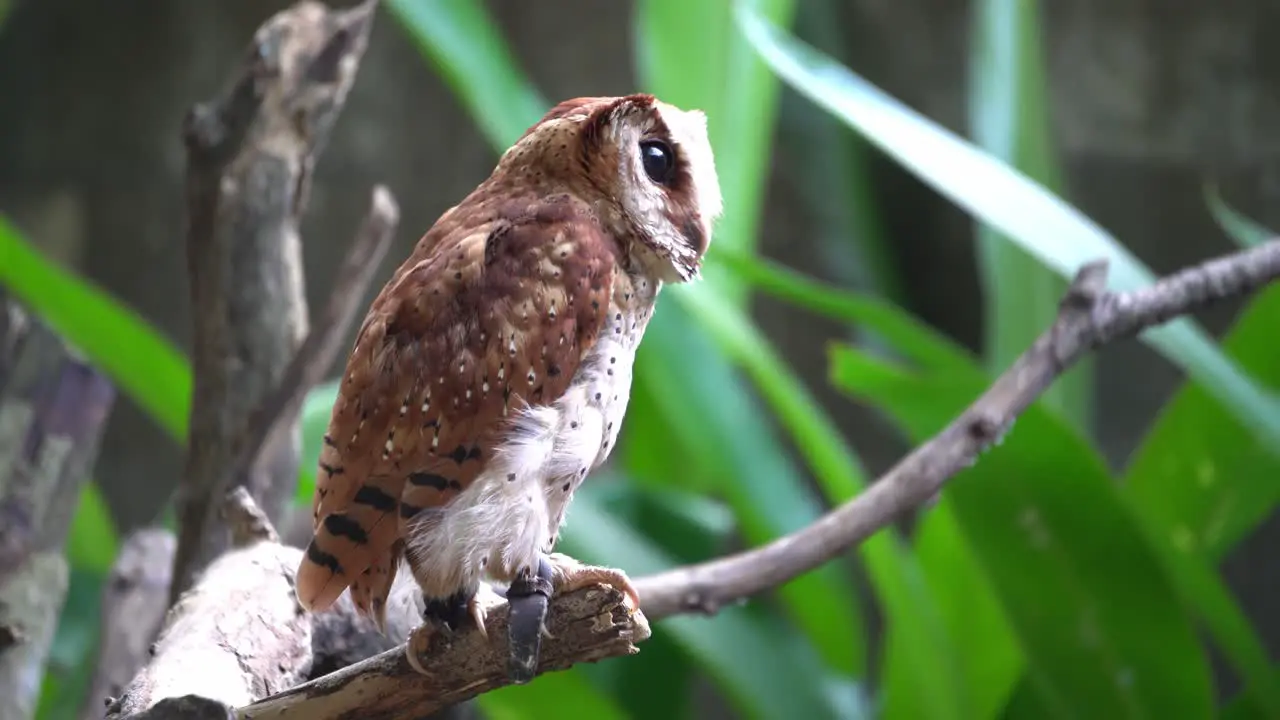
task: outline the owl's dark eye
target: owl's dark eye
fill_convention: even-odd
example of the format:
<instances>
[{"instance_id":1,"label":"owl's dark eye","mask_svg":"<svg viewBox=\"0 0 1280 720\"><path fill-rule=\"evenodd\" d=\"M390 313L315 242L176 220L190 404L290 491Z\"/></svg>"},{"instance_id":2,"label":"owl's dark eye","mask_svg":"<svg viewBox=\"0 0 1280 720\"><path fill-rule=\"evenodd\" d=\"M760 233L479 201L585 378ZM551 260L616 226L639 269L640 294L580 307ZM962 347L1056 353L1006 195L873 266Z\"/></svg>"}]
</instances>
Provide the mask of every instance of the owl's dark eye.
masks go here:
<instances>
[{"instance_id":1,"label":"owl's dark eye","mask_svg":"<svg viewBox=\"0 0 1280 720\"><path fill-rule=\"evenodd\" d=\"M657 140L647 140L640 143L640 150L642 162L645 172L652 181L661 185L668 185L674 176L675 164L674 155L670 147L664 142Z\"/></svg>"}]
</instances>

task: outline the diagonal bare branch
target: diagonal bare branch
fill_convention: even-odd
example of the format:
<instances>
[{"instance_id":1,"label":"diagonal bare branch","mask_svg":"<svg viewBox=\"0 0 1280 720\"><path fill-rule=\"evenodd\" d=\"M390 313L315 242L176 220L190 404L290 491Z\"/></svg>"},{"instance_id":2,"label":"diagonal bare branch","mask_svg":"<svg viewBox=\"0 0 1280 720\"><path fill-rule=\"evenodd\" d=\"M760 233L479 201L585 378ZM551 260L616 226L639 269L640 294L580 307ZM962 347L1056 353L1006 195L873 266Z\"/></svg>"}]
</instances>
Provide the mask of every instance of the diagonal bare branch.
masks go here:
<instances>
[{"instance_id":1,"label":"diagonal bare branch","mask_svg":"<svg viewBox=\"0 0 1280 720\"><path fill-rule=\"evenodd\" d=\"M1011 426L1015 418L1076 362L1096 348L1225 299L1249 293L1280 277L1280 239L1191 267L1141 289L1118 293L1105 291L1107 267L1102 260L1082 266L1069 288L1053 325L977 400L940 433L904 458L862 493L803 529L754 549L701 564L675 569L635 581L646 615L652 620L687 612L712 613L724 605L769 589L829 561L935 495L952 476L972 463Z\"/></svg>"}]
</instances>

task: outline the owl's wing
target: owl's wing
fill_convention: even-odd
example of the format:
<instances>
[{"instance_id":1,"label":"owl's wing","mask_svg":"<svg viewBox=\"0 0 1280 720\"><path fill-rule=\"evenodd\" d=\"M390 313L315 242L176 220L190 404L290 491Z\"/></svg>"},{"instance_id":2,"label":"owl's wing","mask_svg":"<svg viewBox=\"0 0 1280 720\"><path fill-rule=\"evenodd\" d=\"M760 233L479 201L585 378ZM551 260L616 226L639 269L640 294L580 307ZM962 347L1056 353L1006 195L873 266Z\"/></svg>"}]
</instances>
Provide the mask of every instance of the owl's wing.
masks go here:
<instances>
[{"instance_id":1,"label":"owl's wing","mask_svg":"<svg viewBox=\"0 0 1280 720\"><path fill-rule=\"evenodd\" d=\"M424 509L442 506L469 487L493 452L503 426L522 406L551 403L565 392L576 369L602 329L619 257L617 247L589 210L567 197L538 203L521 214L479 226L436 244L430 257L419 259L382 290L362 328L344 374L321 452L313 505L315 530L296 577L299 602L315 612L325 609L363 574L365 578L352 594L361 610L380 619L399 555L405 520Z\"/></svg>"}]
</instances>

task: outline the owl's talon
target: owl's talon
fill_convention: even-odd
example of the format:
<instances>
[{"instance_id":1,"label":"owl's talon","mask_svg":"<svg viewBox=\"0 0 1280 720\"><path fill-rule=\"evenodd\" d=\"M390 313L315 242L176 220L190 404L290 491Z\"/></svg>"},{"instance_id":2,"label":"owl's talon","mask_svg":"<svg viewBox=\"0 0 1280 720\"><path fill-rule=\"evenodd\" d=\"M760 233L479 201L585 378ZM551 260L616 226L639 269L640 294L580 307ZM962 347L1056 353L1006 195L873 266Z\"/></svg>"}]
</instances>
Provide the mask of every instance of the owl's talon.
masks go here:
<instances>
[{"instance_id":1,"label":"owl's talon","mask_svg":"<svg viewBox=\"0 0 1280 720\"><path fill-rule=\"evenodd\" d=\"M427 623L414 629L410 634L406 642L406 659L411 668L420 674L428 676L432 675L421 663L419 658L426 654L430 649L432 638L440 629L429 621Z\"/></svg>"},{"instance_id":2,"label":"owl's talon","mask_svg":"<svg viewBox=\"0 0 1280 720\"><path fill-rule=\"evenodd\" d=\"M473 595L468 601L467 606L467 610L470 617L475 624L476 628L483 637L487 640L488 636L486 624L487 612L485 608L478 600L478 595Z\"/></svg>"},{"instance_id":3,"label":"owl's talon","mask_svg":"<svg viewBox=\"0 0 1280 720\"><path fill-rule=\"evenodd\" d=\"M424 598L423 624L412 631L406 643L406 656L411 667L420 674L431 675L418 660L429 653L433 641L438 635L448 640L456 636L468 620L473 621L481 635L487 638L487 630L485 626L486 612L475 591L463 590L447 598L442 599Z\"/></svg>"},{"instance_id":4,"label":"owl's talon","mask_svg":"<svg viewBox=\"0 0 1280 720\"><path fill-rule=\"evenodd\" d=\"M626 573L619 569L597 566L586 565L571 557L560 553L554 553L549 558L553 571L553 582L556 594L568 593L595 584L606 584L622 592L624 596L624 602L629 614L634 614L640 607L640 596Z\"/></svg>"}]
</instances>

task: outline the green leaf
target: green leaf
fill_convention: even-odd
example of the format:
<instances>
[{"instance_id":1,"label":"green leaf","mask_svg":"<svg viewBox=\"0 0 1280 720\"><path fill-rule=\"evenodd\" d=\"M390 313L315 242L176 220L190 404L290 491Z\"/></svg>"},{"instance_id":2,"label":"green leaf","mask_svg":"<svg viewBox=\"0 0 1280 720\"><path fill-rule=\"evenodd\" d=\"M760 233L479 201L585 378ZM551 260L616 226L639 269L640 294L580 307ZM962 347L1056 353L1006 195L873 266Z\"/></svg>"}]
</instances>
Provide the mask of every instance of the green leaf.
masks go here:
<instances>
[{"instance_id":1,"label":"green leaf","mask_svg":"<svg viewBox=\"0 0 1280 720\"><path fill-rule=\"evenodd\" d=\"M713 248L708 256L708 262L722 264L754 288L777 299L821 316L869 329L921 368L934 372L952 372L972 375L983 372L975 366L973 356L964 348L894 304L866 295L845 290L813 279L801 273L771 261L728 249Z\"/></svg>"},{"instance_id":2,"label":"green leaf","mask_svg":"<svg viewBox=\"0 0 1280 720\"><path fill-rule=\"evenodd\" d=\"M974 141L993 156L1018 169L1050 191L1061 193L1062 184L1050 137L1047 83L1040 38L1039 3L1016 0L983 0L974 4L975 18L971 57L969 111ZM984 303L985 354L988 367L998 372L1009 366L1055 319L1067 282L1007 237L979 221L977 251ZM1091 363L1079 364L1053 384L1042 399L1081 430L1088 432L1093 392Z\"/></svg>"},{"instance_id":3,"label":"green leaf","mask_svg":"<svg viewBox=\"0 0 1280 720\"><path fill-rule=\"evenodd\" d=\"M669 485L640 485L607 466L592 475L591 488L601 510L632 526L654 544L655 548L681 563L695 562L722 552L732 539L735 519L728 508L705 495ZM624 663L615 663L591 669L590 676L596 684L614 696L637 717L657 717L692 720L696 715L695 693L698 688L698 669L691 656L663 632L644 642L643 652ZM662 693L653 692L654 687L664 688Z\"/></svg>"},{"instance_id":4,"label":"green leaf","mask_svg":"<svg viewBox=\"0 0 1280 720\"><path fill-rule=\"evenodd\" d=\"M960 713L962 717L990 717L999 708L1024 667L1011 631L945 505L923 517L915 542L917 559L938 613L955 648L963 648L963 664L968 675L978 680L967 686L968 711ZM825 317L870 329L919 367L935 374L952 374L981 383L988 378L966 350L892 304L835 288L770 262L735 251L713 250L710 257L726 266L756 288L783 301ZM883 717L917 718L929 716L926 706L934 696L919 691L918 669L912 666L911 652L917 647L910 638L917 625L906 618L888 627L884 675ZM757 351L744 349L746 356L758 355Z\"/></svg>"},{"instance_id":5,"label":"green leaf","mask_svg":"<svg viewBox=\"0 0 1280 720\"><path fill-rule=\"evenodd\" d=\"M697 658L745 718L841 718L841 708L821 691L827 674L813 648L791 633L744 607L726 608L714 617L677 616L654 624L654 633L666 633L686 652ZM586 562L625 568L633 577L668 569L676 564L622 521L603 510L597 497L598 487L588 483L577 495L561 538L563 551Z\"/></svg>"},{"instance_id":6,"label":"green leaf","mask_svg":"<svg viewBox=\"0 0 1280 720\"><path fill-rule=\"evenodd\" d=\"M1169 400L1131 458L1124 482L1129 497L1183 552L1200 552L1216 563L1272 513L1280 499L1280 460L1200 385L1188 382ZM1275 329L1280 321L1280 287L1268 287L1257 296L1222 340L1222 347L1229 356L1272 388L1280 387L1280 344L1275 343Z\"/></svg>"},{"instance_id":7,"label":"green leaf","mask_svg":"<svg viewBox=\"0 0 1280 720\"><path fill-rule=\"evenodd\" d=\"M101 623L100 602L104 583L118 550L117 532L99 488L95 482L88 482L82 488L67 540L66 553L71 572L66 600L61 610L45 674L37 717L41 720L71 717L78 714L92 678Z\"/></svg>"},{"instance_id":8,"label":"green leaf","mask_svg":"<svg viewBox=\"0 0 1280 720\"><path fill-rule=\"evenodd\" d=\"M601 692L587 679L583 668L575 667L568 670L540 675L534 682L520 686L506 686L480 695L476 701L489 720L539 720L543 718L564 717L569 718L578 717L596 720L624 720L631 716L608 695ZM619 658L604 662L619 662Z\"/></svg>"},{"instance_id":9,"label":"green leaf","mask_svg":"<svg viewBox=\"0 0 1280 720\"><path fill-rule=\"evenodd\" d=\"M52 720L74 717L79 713L95 669L97 644L101 626L100 603L106 574L72 567L67 595L60 614L44 675L37 714L38 720Z\"/></svg>"},{"instance_id":10,"label":"green leaf","mask_svg":"<svg viewBox=\"0 0 1280 720\"><path fill-rule=\"evenodd\" d=\"M614 472L607 466L592 474L592 485L596 487L601 507L609 513L627 518L628 522L642 531L659 549L683 562L694 562L724 552L727 545L731 543L736 529L736 520L731 510L725 504L702 493L692 492L675 485L642 485Z\"/></svg>"},{"instance_id":11,"label":"green leaf","mask_svg":"<svg viewBox=\"0 0 1280 720\"><path fill-rule=\"evenodd\" d=\"M786 428L831 502L843 502L862 490L865 484L859 461L817 402L779 357L755 325L718 294L703 285L687 285L671 289L686 310L697 316L722 349L752 377L781 424ZM914 638L906 647L912 655L916 687L933 705L934 717L952 717L957 712L960 689L954 682L947 642L924 586L921 572L910 552L893 530L885 530L871 538L860 547L876 591L890 621Z\"/></svg>"},{"instance_id":12,"label":"green leaf","mask_svg":"<svg viewBox=\"0 0 1280 720\"><path fill-rule=\"evenodd\" d=\"M987 717L1000 707L1009 687L1023 667L1010 630L945 507L937 509L923 519L915 541L916 554L928 588L955 647L965 649L964 665L971 676L982 680L970 685L969 711L963 717ZM987 377L965 349L892 304L835 288L770 262L733 251L712 251L714 261L723 263L757 289L779 299L825 317L869 328L919 367L936 374L952 374L983 382ZM917 675L910 665L911 645L902 629L915 629L909 619L889 626L884 675L887 685L883 717L917 718L927 716L924 705L931 700L928 694L919 692Z\"/></svg>"},{"instance_id":13,"label":"green leaf","mask_svg":"<svg viewBox=\"0 0 1280 720\"><path fill-rule=\"evenodd\" d=\"M774 434L766 412L716 345L693 325L695 317L684 304L668 299L649 327L638 353L635 395L651 398L666 432L642 435L635 433L636 408L629 409L620 450L632 467L636 456L679 453L679 457L694 458L694 467L714 468L716 488L733 508L747 542L759 544L808 524L821 515L822 508ZM852 584L836 565L812 571L783 585L777 591L789 616L803 629L828 663L843 671L860 674L865 666L866 640L856 609L856 595ZM666 483L685 485L683 473L663 478ZM695 364L681 362L683 357L698 357Z\"/></svg>"},{"instance_id":14,"label":"green leaf","mask_svg":"<svg viewBox=\"0 0 1280 720\"><path fill-rule=\"evenodd\" d=\"M1083 439L1044 408L1033 404L1003 440L948 486L945 499L985 572L1026 655L1030 675L1051 703L1049 707L1059 717L1204 717L1212 714L1212 688L1207 660L1157 551L1152 549L1142 527L1123 502L1101 459ZM915 444L937 432L985 389L983 383L913 375L845 348L832 350L832 381L841 389L887 412Z\"/></svg>"},{"instance_id":15,"label":"green leaf","mask_svg":"<svg viewBox=\"0 0 1280 720\"><path fill-rule=\"evenodd\" d=\"M670 295L679 299L683 308L697 319L724 352L744 369L755 382L780 422L787 430L815 473L828 498L838 502L853 496L864 483L861 463L811 394L749 319L706 285L699 284L671 288Z\"/></svg>"},{"instance_id":16,"label":"green leaf","mask_svg":"<svg viewBox=\"0 0 1280 720\"><path fill-rule=\"evenodd\" d=\"M1219 715L1220 720L1268 720L1275 717L1275 711L1269 709L1260 703L1256 694L1247 691L1238 694L1225 705ZM1272 673L1275 682L1280 682L1280 673L1273 669Z\"/></svg>"},{"instance_id":17,"label":"green leaf","mask_svg":"<svg viewBox=\"0 0 1280 720\"><path fill-rule=\"evenodd\" d=\"M82 487L67 541L67 560L73 568L104 574L109 571L118 550L118 537L114 523L97 483L90 481Z\"/></svg>"},{"instance_id":18,"label":"green leaf","mask_svg":"<svg viewBox=\"0 0 1280 720\"><path fill-rule=\"evenodd\" d=\"M888 640L887 652L895 681L906 684L914 694L911 714L898 717L943 719L968 717L963 709L970 706L971 688L964 683L963 652L949 632L935 598L929 594L928 579L911 549L891 530L883 530L864 541L860 549L867 559L869 574L884 614Z\"/></svg>"},{"instance_id":19,"label":"green leaf","mask_svg":"<svg viewBox=\"0 0 1280 720\"><path fill-rule=\"evenodd\" d=\"M461 101L493 147L504 149L514 143L528 127L536 123L550 106L533 87L519 69L503 37L481 3L474 0L389 0L387 6Z\"/></svg>"},{"instance_id":20,"label":"green leaf","mask_svg":"<svg viewBox=\"0 0 1280 720\"><path fill-rule=\"evenodd\" d=\"M46 260L22 238L17 228L0 214L0 283L70 344L75 346L172 437L185 443L191 390L191 375L185 356L138 315L107 293L94 287L89 281Z\"/></svg>"},{"instance_id":21,"label":"green leaf","mask_svg":"<svg viewBox=\"0 0 1280 720\"><path fill-rule=\"evenodd\" d=\"M542 717L590 717L594 720L623 720L631 716L610 697L595 688L579 666L539 676L534 682L524 685L512 685L482 694L476 701L490 720L538 720ZM618 662L615 658L604 662Z\"/></svg>"},{"instance_id":22,"label":"green leaf","mask_svg":"<svg viewBox=\"0 0 1280 720\"><path fill-rule=\"evenodd\" d=\"M884 222L888 209L877 196L881 181L874 171L875 152L863 138L848 131L836 118L809 103L780 101L776 144L787 149L775 159L772 173L792 189L788 198L797 213L808 218L806 244L815 250L825 278L884 300L902 302L906 297L901 256ZM850 51L855 28L844 22L845 8L834 2L796 3L793 31L833 55L842 56ZM867 345L879 342L873 334L863 332L859 335Z\"/></svg>"},{"instance_id":23,"label":"green leaf","mask_svg":"<svg viewBox=\"0 0 1280 720\"><path fill-rule=\"evenodd\" d=\"M1280 477L1280 460L1200 386L1187 382L1167 403L1129 462L1122 492L1151 529L1152 534L1162 539L1178 562L1188 566L1186 584L1215 641L1237 670L1246 677L1254 701L1280 717L1280 685L1271 674L1268 654L1239 605L1211 569L1273 513L1280 498L1280 487L1263 479ZM1280 287L1270 287L1255 298L1221 342L1225 352L1272 387L1280 386L1280 348L1274 341L1275 328L1280 319Z\"/></svg>"},{"instance_id":24,"label":"green leaf","mask_svg":"<svg viewBox=\"0 0 1280 720\"><path fill-rule=\"evenodd\" d=\"M1092 220L1024 176L905 106L862 78L784 32L746 8L739 7L738 24L768 64L797 91L842 119L934 189L1012 240L1066 278L1086 262L1105 257L1110 262L1110 287L1118 290L1146 286L1154 279L1150 270ZM1280 448L1280 402L1254 382L1218 350L1203 328L1190 319L1180 318L1139 336L1215 395L1262 440Z\"/></svg>"},{"instance_id":25,"label":"green leaf","mask_svg":"<svg viewBox=\"0 0 1280 720\"><path fill-rule=\"evenodd\" d=\"M1254 247L1276 237L1276 233L1230 207L1222 197L1216 183L1206 183L1203 190L1206 203L1213 217L1229 236L1242 248Z\"/></svg>"},{"instance_id":26,"label":"green leaf","mask_svg":"<svg viewBox=\"0 0 1280 720\"><path fill-rule=\"evenodd\" d=\"M1268 654L1237 602L1202 559L1215 564L1271 514L1280 498L1280 488L1256 480L1280 475L1280 461L1252 437L1250 433L1201 387L1187 382L1167 404L1131 459L1124 487L1131 504L1144 516L1153 534L1168 543L1171 555L1192 569L1185 571L1198 609L1218 646L1246 680L1248 704L1267 708L1271 715L1280 715L1280 687L1269 668ZM1265 288L1244 311L1221 344L1225 353L1273 389L1280 383L1280 355L1271 339L1280 314L1280 288ZM1234 214L1219 198L1214 209L1215 190L1209 204L1223 229L1244 247L1252 243L1251 233L1271 234L1249 219Z\"/></svg>"},{"instance_id":27,"label":"green leaf","mask_svg":"<svg viewBox=\"0 0 1280 720\"><path fill-rule=\"evenodd\" d=\"M648 331L637 367L638 401L629 414L629 430L646 429L628 437L628 465L652 467L672 444L682 444L698 469L718 468L721 488L741 518L748 540L760 543L817 518L820 510L763 420L739 380L714 348L699 353L701 331L681 318L674 307L661 311ZM755 246L776 112L778 82L731 28L731 3L714 0L643 0L635 5L635 43L638 73L646 90L677 106L702 109L707 115L709 137L715 153L725 211L715 230L714 247L748 249ZM787 584L779 590L789 612L834 667L862 672L864 647L862 630L847 601L842 607L837 599L854 597L850 584L833 568L825 568ZM705 275L722 296L739 305L746 299L737 278L709 266ZM755 2L756 7L776 22L787 23L794 11L793 1ZM700 357L695 370L681 360L688 356ZM659 432L658 425L685 430ZM759 481L743 482L747 472Z\"/></svg>"},{"instance_id":28,"label":"green leaf","mask_svg":"<svg viewBox=\"0 0 1280 720\"><path fill-rule=\"evenodd\" d=\"M295 500L299 505L310 507L315 489L316 479L316 471L324 435L327 431L333 408L336 401L339 381L335 379L319 384L307 393L301 413L302 442L300 468L300 479L296 489Z\"/></svg>"},{"instance_id":29,"label":"green leaf","mask_svg":"<svg viewBox=\"0 0 1280 720\"><path fill-rule=\"evenodd\" d=\"M1025 669L1025 662L1003 609L959 527L950 503L945 499L919 518L913 543L916 556L926 579L928 591L936 606L959 665L956 674L964 688L963 701L967 703L959 714L965 718L992 718L1003 707ZM896 625L888 629L883 673L883 717L888 720L926 717L928 698L923 697L916 684L915 673L910 670L907 644L910 640Z\"/></svg>"}]
</instances>

